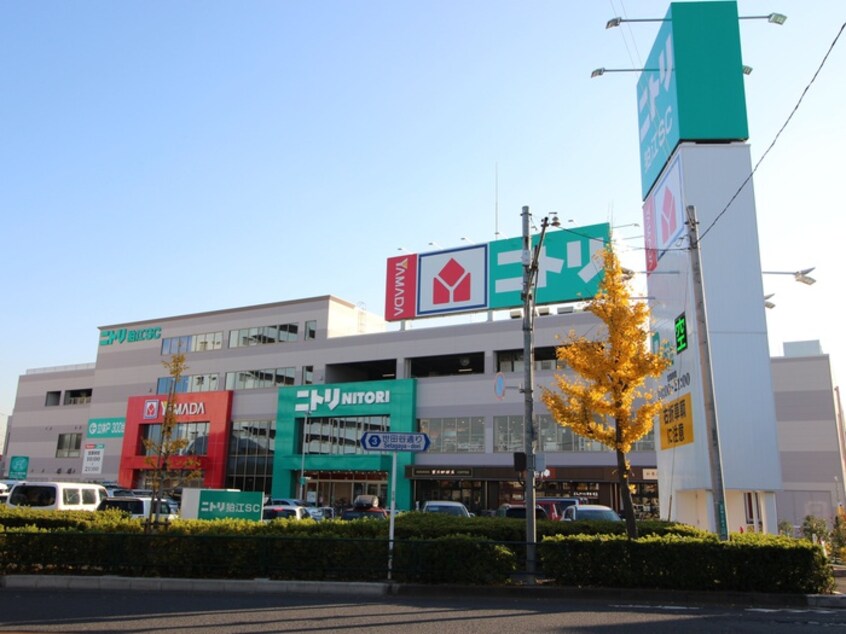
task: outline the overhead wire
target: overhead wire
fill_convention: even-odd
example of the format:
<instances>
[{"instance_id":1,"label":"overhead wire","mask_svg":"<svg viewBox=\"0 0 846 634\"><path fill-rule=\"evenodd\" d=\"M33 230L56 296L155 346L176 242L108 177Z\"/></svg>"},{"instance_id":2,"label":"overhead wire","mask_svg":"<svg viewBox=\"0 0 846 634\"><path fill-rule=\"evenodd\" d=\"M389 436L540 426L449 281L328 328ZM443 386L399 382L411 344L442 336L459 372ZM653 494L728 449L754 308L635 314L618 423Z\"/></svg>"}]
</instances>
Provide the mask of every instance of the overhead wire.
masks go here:
<instances>
[{"instance_id":1,"label":"overhead wire","mask_svg":"<svg viewBox=\"0 0 846 634\"><path fill-rule=\"evenodd\" d=\"M766 157L776 144L782 134L798 110L809 90L817 78L846 27L845 21L840 28L813 75L811 79L805 87L800 96L797 102L781 127L778 131L749 174L740 185L737 190L731 197L723 208L705 230L700 233L699 239L700 243L714 227L717 223L728 210L739 195L752 178Z\"/></svg>"}]
</instances>

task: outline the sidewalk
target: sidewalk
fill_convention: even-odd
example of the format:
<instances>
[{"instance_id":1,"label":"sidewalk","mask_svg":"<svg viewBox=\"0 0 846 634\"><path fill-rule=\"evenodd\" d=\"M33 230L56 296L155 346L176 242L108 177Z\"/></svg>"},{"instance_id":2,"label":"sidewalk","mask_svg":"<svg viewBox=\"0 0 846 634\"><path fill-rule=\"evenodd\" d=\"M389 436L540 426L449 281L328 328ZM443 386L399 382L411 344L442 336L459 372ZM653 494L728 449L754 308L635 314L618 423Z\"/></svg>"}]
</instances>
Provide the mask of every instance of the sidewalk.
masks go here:
<instances>
[{"instance_id":1,"label":"sidewalk","mask_svg":"<svg viewBox=\"0 0 846 634\"><path fill-rule=\"evenodd\" d=\"M830 595L814 595L728 592L692 592L667 590L565 587L542 584L527 586L469 586L402 584L390 582L349 582L279 581L266 579L236 580L125 577L113 576L11 575L0 577L0 587L8 589L152 591L169 592L204 592L316 594L369 597L398 596L489 596L545 598L570 598L583 600L656 602L680 605L699 604L781 608L807 608L846 609L846 568L840 567L835 573L837 593Z\"/></svg>"}]
</instances>

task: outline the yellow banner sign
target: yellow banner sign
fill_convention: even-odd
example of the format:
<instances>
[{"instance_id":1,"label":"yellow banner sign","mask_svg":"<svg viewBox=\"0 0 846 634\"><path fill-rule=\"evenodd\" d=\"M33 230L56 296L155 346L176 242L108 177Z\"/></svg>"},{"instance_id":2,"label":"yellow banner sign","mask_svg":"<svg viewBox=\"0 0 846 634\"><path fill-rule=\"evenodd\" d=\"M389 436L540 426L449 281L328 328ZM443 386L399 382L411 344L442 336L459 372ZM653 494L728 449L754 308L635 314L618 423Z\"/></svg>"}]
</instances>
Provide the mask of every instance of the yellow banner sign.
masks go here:
<instances>
[{"instance_id":1,"label":"yellow banner sign","mask_svg":"<svg viewBox=\"0 0 846 634\"><path fill-rule=\"evenodd\" d=\"M691 443L694 441L691 397L689 392L680 398L665 404L662 410L660 423L661 449L668 449Z\"/></svg>"}]
</instances>

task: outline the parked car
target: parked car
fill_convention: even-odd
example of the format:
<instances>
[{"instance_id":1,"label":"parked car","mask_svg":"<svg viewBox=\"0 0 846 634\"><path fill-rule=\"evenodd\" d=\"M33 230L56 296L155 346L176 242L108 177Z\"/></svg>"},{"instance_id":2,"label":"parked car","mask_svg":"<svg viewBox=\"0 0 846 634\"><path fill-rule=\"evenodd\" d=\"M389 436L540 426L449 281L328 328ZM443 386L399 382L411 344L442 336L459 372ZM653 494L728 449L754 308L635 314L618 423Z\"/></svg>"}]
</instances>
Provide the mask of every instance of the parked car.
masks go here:
<instances>
[{"instance_id":1,"label":"parked car","mask_svg":"<svg viewBox=\"0 0 846 634\"><path fill-rule=\"evenodd\" d=\"M102 500L108 497L105 487L97 484L74 482L27 482L23 481L15 484L9 493L6 503L8 507L31 507L46 510L82 510L95 511Z\"/></svg>"},{"instance_id":2,"label":"parked car","mask_svg":"<svg viewBox=\"0 0 846 634\"><path fill-rule=\"evenodd\" d=\"M265 502L265 506L298 506L305 507L308 505L301 500L296 498L268 498Z\"/></svg>"},{"instance_id":3,"label":"parked car","mask_svg":"<svg viewBox=\"0 0 846 634\"><path fill-rule=\"evenodd\" d=\"M463 503L455 501L441 501L427 500L422 504L421 511L425 513L437 513L460 517L471 517L472 515Z\"/></svg>"},{"instance_id":4,"label":"parked car","mask_svg":"<svg viewBox=\"0 0 846 634\"><path fill-rule=\"evenodd\" d=\"M333 519L335 516L335 509L331 507L306 507L307 512L310 514L311 518L317 521L321 521L325 519Z\"/></svg>"},{"instance_id":5,"label":"parked car","mask_svg":"<svg viewBox=\"0 0 846 634\"><path fill-rule=\"evenodd\" d=\"M342 520L373 519L388 519L389 515L386 509L377 507L363 508L357 508L353 507L342 511L340 518Z\"/></svg>"},{"instance_id":6,"label":"parked car","mask_svg":"<svg viewBox=\"0 0 846 634\"><path fill-rule=\"evenodd\" d=\"M389 515L386 509L379 507L379 498L374 495L359 495L354 500L352 508L344 510L341 514L340 519L345 520L368 519L388 519Z\"/></svg>"},{"instance_id":7,"label":"parked car","mask_svg":"<svg viewBox=\"0 0 846 634\"><path fill-rule=\"evenodd\" d=\"M563 513L566 508L573 505L577 505L582 503L579 498L565 497L540 497L536 499L536 503L543 508L547 513L548 519L559 520L563 519Z\"/></svg>"},{"instance_id":8,"label":"parked car","mask_svg":"<svg viewBox=\"0 0 846 634\"><path fill-rule=\"evenodd\" d=\"M563 521L607 521L620 522L622 520L618 513L608 506L598 505L584 505L581 504L568 507L564 512Z\"/></svg>"},{"instance_id":9,"label":"parked car","mask_svg":"<svg viewBox=\"0 0 846 634\"><path fill-rule=\"evenodd\" d=\"M521 518L526 519L526 508L525 504L519 504L507 503L501 505L497 510L497 517ZM535 513L536 519L548 519L546 512L541 506L536 506Z\"/></svg>"},{"instance_id":10,"label":"parked car","mask_svg":"<svg viewBox=\"0 0 846 634\"><path fill-rule=\"evenodd\" d=\"M285 519L291 519L298 520L311 519L311 516L305 507L297 505L267 505L263 507L262 520Z\"/></svg>"},{"instance_id":11,"label":"parked car","mask_svg":"<svg viewBox=\"0 0 846 634\"><path fill-rule=\"evenodd\" d=\"M150 510L153 505L153 498L148 496L116 496L107 498L101 501L97 509L99 511L104 511L110 509L117 509L125 512L134 518L146 518L150 516ZM177 502L168 499L162 499L159 506L159 520L171 520L179 518Z\"/></svg>"}]
</instances>

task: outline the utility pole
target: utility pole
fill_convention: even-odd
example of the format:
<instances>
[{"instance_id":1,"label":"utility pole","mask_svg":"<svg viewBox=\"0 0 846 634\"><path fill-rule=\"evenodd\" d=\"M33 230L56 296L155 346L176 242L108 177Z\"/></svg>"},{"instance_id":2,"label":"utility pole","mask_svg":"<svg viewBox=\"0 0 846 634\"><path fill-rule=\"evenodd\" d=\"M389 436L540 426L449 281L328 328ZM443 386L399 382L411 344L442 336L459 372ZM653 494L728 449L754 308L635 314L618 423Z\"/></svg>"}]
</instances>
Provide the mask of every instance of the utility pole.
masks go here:
<instances>
[{"instance_id":1,"label":"utility pole","mask_svg":"<svg viewBox=\"0 0 846 634\"><path fill-rule=\"evenodd\" d=\"M714 523L720 541L728 541L728 534L725 501L725 495L721 459L718 424L713 381L713 372L710 355L710 346L708 336L707 316L702 275L701 259L695 206L691 205L686 207L695 308L696 312L700 368L707 434L709 463L710 467Z\"/></svg>"},{"instance_id":2,"label":"utility pole","mask_svg":"<svg viewBox=\"0 0 846 634\"><path fill-rule=\"evenodd\" d=\"M548 216L542 219L540 233L537 243L533 248L531 243L530 222L531 216L528 205L522 207L522 227L523 249L522 255L523 273L522 299L523 303L523 319L522 324L523 338L524 382L523 388L524 402L524 445L526 457L526 471L524 487L524 494L526 517L526 576L528 585L536 582L536 543L537 539L536 520L536 435L533 400L534 364L534 312L539 260L546 231L549 226L559 226L558 218L554 216L551 224Z\"/></svg>"}]
</instances>

